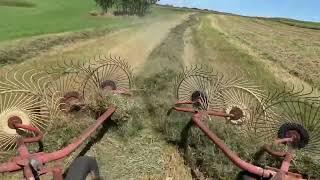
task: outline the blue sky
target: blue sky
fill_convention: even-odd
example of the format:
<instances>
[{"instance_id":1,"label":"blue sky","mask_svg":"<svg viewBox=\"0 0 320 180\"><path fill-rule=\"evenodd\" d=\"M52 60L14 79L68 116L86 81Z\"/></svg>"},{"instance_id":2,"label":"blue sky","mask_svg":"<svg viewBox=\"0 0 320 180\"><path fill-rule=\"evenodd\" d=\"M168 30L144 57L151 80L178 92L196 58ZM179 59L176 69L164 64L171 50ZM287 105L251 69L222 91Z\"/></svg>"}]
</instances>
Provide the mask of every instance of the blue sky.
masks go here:
<instances>
[{"instance_id":1,"label":"blue sky","mask_svg":"<svg viewBox=\"0 0 320 180\"><path fill-rule=\"evenodd\" d=\"M320 22L320 0L160 0L159 4L170 4L176 6L196 7L203 9L205 8L224 12L228 12L242 15L253 16L276 17L283 17L296 19L301 20L316 21Z\"/></svg>"}]
</instances>

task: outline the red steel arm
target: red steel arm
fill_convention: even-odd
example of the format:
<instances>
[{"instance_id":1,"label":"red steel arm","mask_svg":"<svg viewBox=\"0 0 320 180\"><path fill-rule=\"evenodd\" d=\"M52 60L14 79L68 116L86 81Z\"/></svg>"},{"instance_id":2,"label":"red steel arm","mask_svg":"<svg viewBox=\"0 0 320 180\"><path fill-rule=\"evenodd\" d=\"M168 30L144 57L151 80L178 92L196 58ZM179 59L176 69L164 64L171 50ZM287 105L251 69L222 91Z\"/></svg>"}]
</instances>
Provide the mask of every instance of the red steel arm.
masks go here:
<instances>
[{"instance_id":1,"label":"red steel arm","mask_svg":"<svg viewBox=\"0 0 320 180\"><path fill-rule=\"evenodd\" d=\"M265 144L263 148L270 154L274 156L280 157L284 157L286 156L288 152L281 152L272 150L272 144ZM283 143L291 142L294 140L291 138L285 138L283 139L279 139L275 140L273 144L277 144L276 145Z\"/></svg>"},{"instance_id":2,"label":"red steel arm","mask_svg":"<svg viewBox=\"0 0 320 180\"><path fill-rule=\"evenodd\" d=\"M24 157L29 155L29 153L24 143L29 143L36 142L40 141L43 137L43 133L37 128L34 127L30 125L25 125L17 123L18 124L14 124L14 127L17 129L24 129L35 133L36 135L35 137L27 138L20 138L18 141L18 151L19 151L21 156ZM5 172L21 170L22 168L22 166L18 165L18 162L7 162L9 163L4 163L0 164L0 172ZM30 174L29 175L30 177Z\"/></svg>"},{"instance_id":3,"label":"red steel arm","mask_svg":"<svg viewBox=\"0 0 320 180\"><path fill-rule=\"evenodd\" d=\"M282 163L280 170L286 172L286 174L289 170L290 164L291 166L291 161L293 160L293 156L291 152L290 154L289 151L285 156L284 161Z\"/></svg>"},{"instance_id":4,"label":"red steel arm","mask_svg":"<svg viewBox=\"0 0 320 180\"><path fill-rule=\"evenodd\" d=\"M71 144L61 150L47 154L43 154L36 157L41 163L45 163L56 160L61 159L67 156L71 153L79 146L90 136L94 133L97 128L102 124L116 111L116 107L110 107L106 112L97 119L96 123L91 126L86 130L84 134L83 134ZM0 164L0 173L5 172L9 172L21 170L24 168L16 163L18 162L6 162L8 163L4 163ZM36 137L37 139L28 139L26 140L30 142L36 140L37 140L41 137ZM19 127L24 128L29 128L29 130L35 130L28 127L23 126L19 126Z\"/></svg>"},{"instance_id":5,"label":"red steel arm","mask_svg":"<svg viewBox=\"0 0 320 180\"><path fill-rule=\"evenodd\" d=\"M224 112L220 111L207 111L207 114L212 116L225 117L232 117L235 115L231 114L228 114Z\"/></svg>"},{"instance_id":6,"label":"red steel arm","mask_svg":"<svg viewBox=\"0 0 320 180\"><path fill-rule=\"evenodd\" d=\"M197 111L192 108L178 107L174 107L173 109L177 111L183 112L196 113Z\"/></svg>"},{"instance_id":7,"label":"red steel arm","mask_svg":"<svg viewBox=\"0 0 320 180\"><path fill-rule=\"evenodd\" d=\"M37 128L30 125L18 124L14 124L14 127L17 129L24 129L35 133L36 135L35 137L27 138L22 138L22 139L24 143L30 143L37 142L41 141L41 140L43 137L43 133Z\"/></svg>"},{"instance_id":8,"label":"red steel arm","mask_svg":"<svg viewBox=\"0 0 320 180\"><path fill-rule=\"evenodd\" d=\"M67 156L77 149L77 147L81 145L84 141L94 133L96 129L102 125L106 120L108 120L111 115L116 111L116 107L109 107L108 110L97 119L96 123L89 127L80 137L63 149L62 149L58 151L47 154L41 155L43 156L38 157L38 160L43 163L46 163L52 161L58 160L63 158Z\"/></svg>"},{"instance_id":9,"label":"red steel arm","mask_svg":"<svg viewBox=\"0 0 320 180\"><path fill-rule=\"evenodd\" d=\"M224 112L220 111L206 111L207 114L212 116L225 117L233 117L233 115L232 114L228 114ZM173 109L177 111L183 112L196 113L198 112L192 108L184 107L174 107Z\"/></svg>"},{"instance_id":10,"label":"red steel arm","mask_svg":"<svg viewBox=\"0 0 320 180\"><path fill-rule=\"evenodd\" d=\"M207 114L212 116L227 117L233 117L233 115L232 114L228 114L224 112L220 111L216 111L208 110L206 112ZM193 109L195 108L185 107L175 107L172 109L175 109L177 111L184 112L197 113L197 110ZM183 105L188 104L192 104L195 102L189 101L178 101L174 104L177 105Z\"/></svg>"},{"instance_id":11,"label":"red steel arm","mask_svg":"<svg viewBox=\"0 0 320 180\"><path fill-rule=\"evenodd\" d=\"M189 101L178 101L174 104L176 105L189 104L193 104L195 102Z\"/></svg>"},{"instance_id":12,"label":"red steel arm","mask_svg":"<svg viewBox=\"0 0 320 180\"><path fill-rule=\"evenodd\" d=\"M277 173L271 170L264 169L260 167L256 166L244 161L237 156L233 151L229 149L219 137L212 132L211 132L209 128L203 124L202 119L202 115L199 113L195 114L194 113L193 120L198 127L208 136L213 143L217 145L228 158L236 165L242 169L254 174L258 175L262 177L268 178L275 174Z\"/></svg>"},{"instance_id":13,"label":"red steel arm","mask_svg":"<svg viewBox=\"0 0 320 180\"><path fill-rule=\"evenodd\" d=\"M17 171L22 169L21 165L20 167L16 162L6 162L8 163L4 163L0 164L0 173L7 172Z\"/></svg>"}]
</instances>

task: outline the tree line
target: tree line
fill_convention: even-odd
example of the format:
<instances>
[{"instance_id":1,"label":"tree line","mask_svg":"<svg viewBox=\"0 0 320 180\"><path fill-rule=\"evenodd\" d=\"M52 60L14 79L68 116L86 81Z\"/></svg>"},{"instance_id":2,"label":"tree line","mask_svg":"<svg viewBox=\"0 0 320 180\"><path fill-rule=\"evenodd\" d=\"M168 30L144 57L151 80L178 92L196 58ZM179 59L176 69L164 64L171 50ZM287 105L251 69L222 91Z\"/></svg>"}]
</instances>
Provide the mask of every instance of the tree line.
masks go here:
<instances>
[{"instance_id":1,"label":"tree line","mask_svg":"<svg viewBox=\"0 0 320 180\"><path fill-rule=\"evenodd\" d=\"M149 10L151 5L154 4L160 0L95 0L96 4L101 7L101 8L105 14L111 10L113 10L114 14L117 15L139 15L141 16L146 14Z\"/></svg>"}]
</instances>

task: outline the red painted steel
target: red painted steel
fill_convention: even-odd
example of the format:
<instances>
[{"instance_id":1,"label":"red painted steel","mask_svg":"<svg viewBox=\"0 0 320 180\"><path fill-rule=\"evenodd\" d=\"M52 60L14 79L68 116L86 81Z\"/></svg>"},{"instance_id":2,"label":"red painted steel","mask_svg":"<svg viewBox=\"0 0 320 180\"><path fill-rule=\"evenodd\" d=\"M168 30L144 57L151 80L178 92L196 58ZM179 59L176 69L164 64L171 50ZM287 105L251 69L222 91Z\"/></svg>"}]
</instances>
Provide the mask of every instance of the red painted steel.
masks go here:
<instances>
[{"instance_id":1,"label":"red painted steel","mask_svg":"<svg viewBox=\"0 0 320 180\"><path fill-rule=\"evenodd\" d=\"M192 120L193 118L194 123L208 136L213 143L217 145L228 158L236 165L242 169L254 174L258 175L262 177L268 178L276 174L276 172L256 166L244 161L237 156L233 151L228 148L220 138L212 132L211 132L209 128L203 124L202 119L202 114L200 113L195 113L197 114L194 114Z\"/></svg>"},{"instance_id":2,"label":"red painted steel","mask_svg":"<svg viewBox=\"0 0 320 180\"><path fill-rule=\"evenodd\" d=\"M233 115L232 114L228 114L224 112L216 111L207 111L203 112L205 113L212 116L225 117L233 117ZM197 113L198 111L192 108L186 107L174 107L173 109L177 110L175 111L186 112L193 113Z\"/></svg>"},{"instance_id":3,"label":"red painted steel","mask_svg":"<svg viewBox=\"0 0 320 180\"><path fill-rule=\"evenodd\" d=\"M263 147L265 151L274 156L280 157L284 157L286 156L288 152L284 152L276 151L272 150L272 144L265 144L267 145L263 145L265 146ZM276 145L284 143L292 142L293 140L293 138L286 138L282 139L279 139L275 140L273 144L277 144Z\"/></svg>"},{"instance_id":4,"label":"red painted steel","mask_svg":"<svg viewBox=\"0 0 320 180\"><path fill-rule=\"evenodd\" d=\"M286 173L287 177L286 175L286 180L304 180L301 174L300 174L289 172ZM266 168L272 170L276 172L278 172L281 170L273 167L266 166Z\"/></svg>"},{"instance_id":5,"label":"red painted steel","mask_svg":"<svg viewBox=\"0 0 320 180\"><path fill-rule=\"evenodd\" d=\"M91 126L77 139L72 143L63 149L55 152L49 153L40 153L30 154L25 144L26 143L38 142L42 139L43 133L37 128L33 127L29 125L17 124L14 125L15 128L21 128L36 133L36 137L28 138L22 138L18 140L18 148L19 156L15 157L9 162L0 164L0 173L7 172L11 172L21 170L23 170L25 178L30 179L34 178L34 175L32 173L31 168L29 163L31 159L35 159L42 165L46 163L64 158L70 154L78 147L100 127L103 123L107 121L116 110L116 107L109 107L106 112L97 119L96 123ZM44 174L51 171L53 174L55 180L63 180L62 173L62 169L59 167L51 169L45 169L43 168L39 171Z\"/></svg>"},{"instance_id":6,"label":"red painted steel","mask_svg":"<svg viewBox=\"0 0 320 180\"><path fill-rule=\"evenodd\" d=\"M0 173L7 172L11 172L21 170L22 168L23 167L19 166L17 162L8 162L0 164Z\"/></svg>"},{"instance_id":7,"label":"red painted steel","mask_svg":"<svg viewBox=\"0 0 320 180\"><path fill-rule=\"evenodd\" d=\"M28 143L39 142L43 137L43 133L37 128L30 125L18 124L14 124L14 127L17 129L24 129L35 133L36 135L36 137L26 138L24 138L22 139L24 143Z\"/></svg>"},{"instance_id":8,"label":"red painted steel","mask_svg":"<svg viewBox=\"0 0 320 180\"><path fill-rule=\"evenodd\" d=\"M58 151L43 155L38 157L38 160L43 163L46 163L52 161L61 159L70 154L79 146L90 136L94 133L96 129L104 123L116 110L116 108L114 107L109 107L107 111L98 118L95 124L94 124L85 131L80 137L63 149Z\"/></svg>"},{"instance_id":9,"label":"red painted steel","mask_svg":"<svg viewBox=\"0 0 320 180\"><path fill-rule=\"evenodd\" d=\"M292 154L291 153L287 153L285 157L284 161L283 161L280 169L276 174L271 180L298 180L302 178L298 176L298 177L291 174L288 174L290 164L293 158Z\"/></svg>"},{"instance_id":10,"label":"red painted steel","mask_svg":"<svg viewBox=\"0 0 320 180\"><path fill-rule=\"evenodd\" d=\"M217 111L207 110L203 112L207 113L206 114L214 116L223 117L232 117L235 115L229 114L228 114L222 111ZM195 108L187 107L174 107L172 108L176 110L177 111L184 112L195 113L200 112L194 109ZM178 101L174 104L177 105L186 105L195 103L196 102L188 101Z\"/></svg>"},{"instance_id":11,"label":"red painted steel","mask_svg":"<svg viewBox=\"0 0 320 180\"><path fill-rule=\"evenodd\" d=\"M280 170L286 172L290 171L289 170L290 164L291 166L291 161L293 160L293 156L292 153L288 152L285 157L282 163Z\"/></svg>"},{"instance_id":12,"label":"red painted steel","mask_svg":"<svg viewBox=\"0 0 320 180\"><path fill-rule=\"evenodd\" d=\"M30 154L24 142L24 139L22 138L18 140L18 152L19 152L22 159L19 161L17 161L17 165L18 164L22 167L23 167L24 178L25 177L27 177L25 178L30 179L34 177L31 169L29 166L29 161L27 159L30 155Z\"/></svg>"},{"instance_id":13,"label":"red painted steel","mask_svg":"<svg viewBox=\"0 0 320 180\"><path fill-rule=\"evenodd\" d=\"M177 111L184 112L192 113L194 114L192 118L193 122L202 130L213 143L217 145L222 152L236 165L240 168L251 173L262 177L269 178L273 176L280 175L280 173L284 173L285 180L289 180L298 179L302 180L302 176L294 173L288 172L289 170L290 164L293 158L292 153L290 152L279 152L271 150L272 144L266 145L265 144L264 148L267 152L275 156L284 157L281 168L280 169L270 168L265 169L254 165L243 160L235 153L227 147L227 145L202 122L202 117L204 114L213 116L224 117L234 117L234 114L228 114L222 111L212 111L208 110L204 111L198 111L193 108L189 107L176 107L177 105L181 105L194 104L190 101L178 101L173 108ZM293 138L285 138L283 139L279 139L275 140L274 144L289 143L293 141Z\"/></svg>"},{"instance_id":14,"label":"red painted steel","mask_svg":"<svg viewBox=\"0 0 320 180\"><path fill-rule=\"evenodd\" d=\"M214 111L207 111L205 112L209 115L221 117L232 117L235 115L224 113L226 112Z\"/></svg>"},{"instance_id":15,"label":"red painted steel","mask_svg":"<svg viewBox=\"0 0 320 180\"><path fill-rule=\"evenodd\" d=\"M178 101L174 104L177 105L190 104L192 104L196 102L188 101Z\"/></svg>"},{"instance_id":16,"label":"red painted steel","mask_svg":"<svg viewBox=\"0 0 320 180\"><path fill-rule=\"evenodd\" d=\"M55 168L52 170L52 171L54 179L55 180L63 180L63 174L62 176L63 173L61 168L59 167Z\"/></svg>"},{"instance_id":17,"label":"red painted steel","mask_svg":"<svg viewBox=\"0 0 320 180\"><path fill-rule=\"evenodd\" d=\"M192 108L179 107L175 107L173 108L177 111L183 112L196 113L197 111Z\"/></svg>"}]
</instances>

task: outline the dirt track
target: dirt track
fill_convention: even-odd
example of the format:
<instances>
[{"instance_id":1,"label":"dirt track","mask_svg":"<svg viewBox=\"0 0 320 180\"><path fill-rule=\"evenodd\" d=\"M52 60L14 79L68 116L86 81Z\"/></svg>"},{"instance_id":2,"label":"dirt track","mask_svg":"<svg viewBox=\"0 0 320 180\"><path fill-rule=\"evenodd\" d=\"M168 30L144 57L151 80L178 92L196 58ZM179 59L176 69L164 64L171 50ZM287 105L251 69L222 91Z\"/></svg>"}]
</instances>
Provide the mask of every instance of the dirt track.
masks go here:
<instances>
[{"instance_id":1,"label":"dirt track","mask_svg":"<svg viewBox=\"0 0 320 180\"><path fill-rule=\"evenodd\" d=\"M133 27L121 30L117 32L102 37L81 42L73 44L67 47L57 47L50 51L44 53L32 59L31 60L33 65L37 65L39 61L46 59L47 62L54 61L58 59L80 59L89 58L98 55L107 55L119 56L127 60L133 67L135 71L139 71L139 66L143 64L153 49L159 45L166 37L172 28L178 25L188 18L189 14L182 14L184 15L179 15L174 18L154 22L137 27ZM25 63L29 63L26 60Z\"/></svg>"},{"instance_id":2,"label":"dirt track","mask_svg":"<svg viewBox=\"0 0 320 180\"><path fill-rule=\"evenodd\" d=\"M187 179L191 179L190 169L185 166L183 159L174 147L166 145L166 142L161 139L157 133L147 129L140 132L137 137L132 137L129 142L122 142L118 137L107 135L101 139L99 143L93 146L87 154L98 157L98 160L101 167L101 175L107 179ZM95 40L74 49L72 54L75 54L74 51L84 51L87 49L95 49L95 54L110 54L123 57L132 65L137 74L141 74L145 67L146 61L150 59L150 54L157 50L162 43L167 43L168 37L174 28L181 24L188 19L189 14L185 14L177 17L177 18L155 23L141 27L123 31L114 35ZM106 150L109 154L105 154Z\"/></svg>"},{"instance_id":3,"label":"dirt track","mask_svg":"<svg viewBox=\"0 0 320 180\"><path fill-rule=\"evenodd\" d=\"M184 36L184 50L183 59L186 66L188 66L192 65L195 61L195 52L192 42L193 39L192 38L191 29L189 28L185 31Z\"/></svg>"},{"instance_id":4,"label":"dirt track","mask_svg":"<svg viewBox=\"0 0 320 180\"><path fill-rule=\"evenodd\" d=\"M190 14L184 13L185 14L178 15L172 18L145 24L138 27L136 26L123 29L101 37L82 41L66 45L56 46L47 51L42 52L41 54L33 58L24 60L22 63L5 66L10 69L13 67L27 67L31 66L43 69L43 61L46 60L46 66L56 62L56 60L75 59L82 59L91 58L97 55L107 55L119 56L127 60L133 67L134 71L138 72L148 58L151 52L165 40L172 29L187 20ZM186 168L182 159L177 151L177 150L169 153L167 152L168 148L158 149L152 149L154 145L151 143L151 149L145 150L145 153L151 153L151 158L166 166L166 163L174 161L177 165L166 169L165 173L167 177L179 175L183 172L189 177L183 179L191 179L189 172ZM127 144L123 144L120 140L118 146L114 147L114 150L119 153L128 153L132 155L132 152L127 152ZM92 148L94 151L102 151L97 153L105 153L103 148L101 149L101 145L107 144L110 138L106 138ZM149 173L151 177L154 172L156 175L157 173L153 171L157 171L156 167L153 169L146 169L144 173L139 170L133 169L134 172L142 174ZM111 162L99 162L102 169L109 169L103 165L114 166L119 162L109 161ZM147 138L157 138L151 133L147 134ZM109 174L108 177L113 177L117 175L117 173L113 174ZM124 169L119 170L119 172L130 172ZM147 140L143 137L139 142L143 142ZM0 73L7 71L5 67ZM127 156L121 160L127 161ZM165 143L162 139L159 143ZM146 156L142 154L138 158ZM172 157L176 158L178 160L172 160ZM91 155L96 153L91 151ZM122 157L117 157L119 161ZM171 157L167 161L167 157ZM179 174L175 172L179 170ZM147 180L150 177L146 177ZM111 158L114 159L113 155Z\"/></svg>"}]
</instances>

